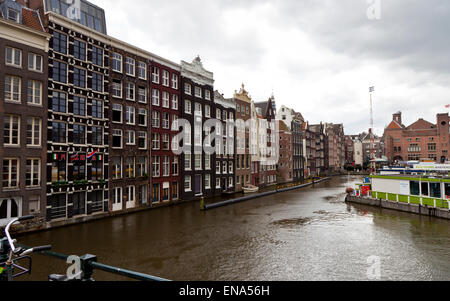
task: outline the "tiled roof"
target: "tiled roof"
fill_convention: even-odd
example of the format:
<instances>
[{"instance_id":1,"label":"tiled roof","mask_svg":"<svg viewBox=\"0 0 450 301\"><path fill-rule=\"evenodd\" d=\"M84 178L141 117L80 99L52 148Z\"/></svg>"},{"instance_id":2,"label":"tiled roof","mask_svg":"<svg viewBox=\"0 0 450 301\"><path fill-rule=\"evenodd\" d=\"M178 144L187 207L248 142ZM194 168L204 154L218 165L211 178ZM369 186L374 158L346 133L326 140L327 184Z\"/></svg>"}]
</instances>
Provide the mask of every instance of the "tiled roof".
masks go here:
<instances>
[{"instance_id":1,"label":"tiled roof","mask_svg":"<svg viewBox=\"0 0 450 301\"><path fill-rule=\"evenodd\" d=\"M39 31L45 32L41 22L40 17L37 11L29 9L23 6L22 11L22 24L26 26Z\"/></svg>"}]
</instances>

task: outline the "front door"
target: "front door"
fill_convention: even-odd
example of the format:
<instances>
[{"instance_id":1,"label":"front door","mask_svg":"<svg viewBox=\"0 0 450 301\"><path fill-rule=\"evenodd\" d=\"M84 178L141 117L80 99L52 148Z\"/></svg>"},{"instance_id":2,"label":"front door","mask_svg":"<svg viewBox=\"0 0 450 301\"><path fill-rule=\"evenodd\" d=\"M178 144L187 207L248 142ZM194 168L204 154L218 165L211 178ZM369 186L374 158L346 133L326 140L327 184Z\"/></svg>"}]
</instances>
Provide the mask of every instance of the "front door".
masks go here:
<instances>
[{"instance_id":1,"label":"front door","mask_svg":"<svg viewBox=\"0 0 450 301\"><path fill-rule=\"evenodd\" d=\"M195 178L195 191L194 189L195 195L201 195L202 193L202 187L201 189L202 185L201 186L202 182L202 176L200 175L196 175Z\"/></svg>"}]
</instances>

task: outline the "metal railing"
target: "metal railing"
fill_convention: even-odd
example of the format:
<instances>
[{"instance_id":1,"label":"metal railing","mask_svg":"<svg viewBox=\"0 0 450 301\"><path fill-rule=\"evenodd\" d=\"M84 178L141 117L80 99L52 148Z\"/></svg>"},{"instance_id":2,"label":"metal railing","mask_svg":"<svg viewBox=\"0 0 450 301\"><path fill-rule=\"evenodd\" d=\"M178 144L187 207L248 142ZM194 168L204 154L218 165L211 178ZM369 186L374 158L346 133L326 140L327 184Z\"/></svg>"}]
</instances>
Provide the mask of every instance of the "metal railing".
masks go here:
<instances>
[{"instance_id":1,"label":"metal railing","mask_svg":"<svg viewBox=\"0 0 450 301\"><path fill-rule=\"evenodd\" d=\"M97 256L88 254L79 257L80 261L81 275L81 281L92 281L92 276L95 270L100 270L109 273L125 277L136 280L145 281L172 281L167 279L166 279L142 273L125 269L120 268L108 265L97 262ZM67 255L61 254L50 251L46 251L38 254L57 259L67 261L70 257ZM22 245L19 246L28 249L29 247Z\"/></svg>"}]
</instances>

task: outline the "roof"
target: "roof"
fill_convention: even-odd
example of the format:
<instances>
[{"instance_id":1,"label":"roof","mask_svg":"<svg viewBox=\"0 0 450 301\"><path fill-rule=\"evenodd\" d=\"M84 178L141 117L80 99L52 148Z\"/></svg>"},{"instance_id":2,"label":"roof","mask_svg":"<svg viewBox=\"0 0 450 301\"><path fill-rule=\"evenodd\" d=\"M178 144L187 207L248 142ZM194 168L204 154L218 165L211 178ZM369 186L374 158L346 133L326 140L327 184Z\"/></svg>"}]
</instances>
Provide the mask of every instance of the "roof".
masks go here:
<instances>
[{"instance_id":1,"label":"roof","mask_svg":"<svg viewBox=\"0 0 450 301\"><path fill-rule=\"evenodd\" d=\"M28 8L24 7L22 9L22 24L33 29L40 31L45 32L45 30L42 24L38 11L32 10Z\"/></svg>"},{"instance_id":2,"label":"roof","mask_svg":"<svg viewBox=\"0 0 450 301\"><path fill-rule=\"evenodd\" d=\"M437 126L423 119L419 119L419 120L407 127L407 130L426 130L435 129L436 127Z\"/></svg>"},{"instance_id":3,"label":"roof","mask_svg":"<svg viewBox=\"0 0 450 301\"><path fill-rule=\"evenodd\" d=\"M400 129L404 128L400 125L395 121L395 120L391 122L386 129L390 130L393 129Z\"/></svg>"}]
</instances>

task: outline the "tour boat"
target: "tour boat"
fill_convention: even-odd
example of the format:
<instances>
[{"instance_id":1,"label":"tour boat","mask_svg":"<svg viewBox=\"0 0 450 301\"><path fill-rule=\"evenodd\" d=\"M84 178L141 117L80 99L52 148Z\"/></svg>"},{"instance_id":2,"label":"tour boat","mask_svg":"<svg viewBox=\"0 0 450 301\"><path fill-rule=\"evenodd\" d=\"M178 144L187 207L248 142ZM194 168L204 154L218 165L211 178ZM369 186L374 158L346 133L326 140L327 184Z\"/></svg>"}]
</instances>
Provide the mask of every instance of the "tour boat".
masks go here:
<instances>
[{"instance_id":1,"label":"tour boat","mask_svg":"<svg viewBox=\"0 0 450 301\"><path fill-rule=\"evenodd\" d=\"M255 193L259 191L259 188L255 186L251 185L248 185L243 188L245 194L251 193Z\"/></svg>"}]
</instances>

